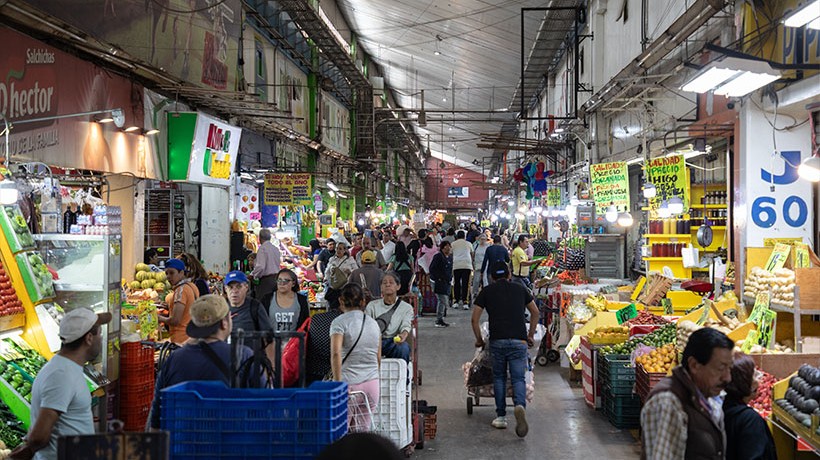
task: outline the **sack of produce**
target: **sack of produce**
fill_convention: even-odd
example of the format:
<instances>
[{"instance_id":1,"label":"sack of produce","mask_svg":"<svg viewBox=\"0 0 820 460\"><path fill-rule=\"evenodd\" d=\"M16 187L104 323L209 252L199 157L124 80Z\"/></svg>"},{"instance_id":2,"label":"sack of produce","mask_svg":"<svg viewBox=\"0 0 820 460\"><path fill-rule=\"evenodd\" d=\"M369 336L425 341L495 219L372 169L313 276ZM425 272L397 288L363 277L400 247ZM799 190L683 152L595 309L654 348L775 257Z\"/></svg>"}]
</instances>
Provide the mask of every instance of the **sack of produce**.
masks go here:
<instances>
[{"instance_id":1,"label":"sack of produce","mask_svg":"<svg viewBox=\"0 0 820 460\"><path fill-rule=\"evenodd\" d=\"M489 385L493 384L493 372L492 367L493 363L491 354L489 350L485 348L486 349L477 350L476 355L470 364L469 373L467 379L467 386L470 387Z\"/></svg>"}]
</instances>

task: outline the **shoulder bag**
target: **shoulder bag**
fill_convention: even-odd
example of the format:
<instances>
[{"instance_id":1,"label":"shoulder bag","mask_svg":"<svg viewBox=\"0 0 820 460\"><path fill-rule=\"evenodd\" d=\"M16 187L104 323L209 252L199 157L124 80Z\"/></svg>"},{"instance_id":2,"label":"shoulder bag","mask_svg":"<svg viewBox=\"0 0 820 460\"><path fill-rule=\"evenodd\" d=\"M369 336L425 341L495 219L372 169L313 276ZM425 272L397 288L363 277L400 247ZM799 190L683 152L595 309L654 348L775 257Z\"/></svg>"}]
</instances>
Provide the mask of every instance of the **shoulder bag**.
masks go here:
<instances>
[{"instance_id":1,"label":"shoulder bag","mask_svg":"<svg viewBox=\"0 0 820 460\"><path fill-rule=\"evenodd\" d=\"M357 338L350 350L346 353L342 361L342 365L344 364L358 343L362 335L367 315L362 311L363 317L361 328ZM323 379L325 381L333 381L333 375L332 364L330 369Z\"/></svg>"}]
</instances>

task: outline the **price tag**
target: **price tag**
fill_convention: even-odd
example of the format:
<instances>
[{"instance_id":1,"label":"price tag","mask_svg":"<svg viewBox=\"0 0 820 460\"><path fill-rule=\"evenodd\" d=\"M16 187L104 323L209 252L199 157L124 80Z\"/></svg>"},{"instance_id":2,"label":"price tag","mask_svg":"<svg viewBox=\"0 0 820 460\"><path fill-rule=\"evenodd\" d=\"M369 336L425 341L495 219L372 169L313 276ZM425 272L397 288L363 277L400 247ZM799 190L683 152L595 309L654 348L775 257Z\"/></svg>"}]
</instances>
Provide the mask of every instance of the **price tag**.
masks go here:
<instances>
[{"instance_id":1,"label":"price tag","mask_svg":"<svg viewBox=\"0 0 820 460\"><path fill-rule=\"evenodd\" d=\"M765 266L765 270L771 273L778 269L783 268L789 256L792 247L783 243L777 243L774 248Z\"/></svg>"},{"instance_id":2,"label":"price tag","mask_svg":"<svg viewBox=\"0 0 820 460\"><path fill-rule=\"evenodd\" d=\"M633 304L629 304L616 312L616 317L619 325L633 318L638 316L637 307Z\"/></svg>"},{"instance_id":3,"label":"price tag","mask_svg":"<svg viewBox=\"0 0 820 460\"><path fill-rule=\"evenodd\" d=\"M751 349L758 341L758 334L757 330L753 329L748 332L748 333L741 348L741 351L746 354L750 353Z\"/></svg>"},{"instance_id":4,"label":"price tag","mask_svg":"<svg viewBox=\"0 0 820 460\"><path fill-rule=\"evenodd\" d=\"M807 245L803 243L796 243L794 247L795 251L794 268L809 268L810 264L809 249Z\"/></svg>"},{"instance_id":5,"label":"price tag","mask_svg":"<svg viewBox=\"0 0 820 460\"><path fill-rule=\"evenodd\" d=\"M662 298L664 299L661 299L661 306L663 307L665 316L666 315L672 315L674 314L674 310L671 299L666 298Z\"/></svg>"},{"instance_id":6,"label":"price tag","mask_svg":"<svg viewBox=\"0 0 820 460\"><path fill-rule=\"evenodd\" d=\"M140 335L142 339L146 339L153 336L153 335L158 329L158 318L156 305L149 301L141 301L138 309L139 315L138 320L140 328Z\"/></svg>"},{"instance_id":7,"label":"price tag","mask_svg":"<svg viewBox=\"0 0 820 460\"><path fill-rule=\"evenodd\" d=\"M758 318L762 315L764 311L768 309L770 304L770 300L769 293L765 292L761 292L756 297L755 304L753 308L752 312L747 321L752 322L758 325Z\"/></svg>"},{"instance_id":8,"label":"price tag","mask_svg":"<svg viewBox=\"0 0 820 460\"><path fill-rule=\"evenodd\" d=\"M777 313L767 308L762 313L757 325L758 331L758 344L766 348L771 349L774 344L774 334L776 323Z\"/></svg>"}]
</instances>

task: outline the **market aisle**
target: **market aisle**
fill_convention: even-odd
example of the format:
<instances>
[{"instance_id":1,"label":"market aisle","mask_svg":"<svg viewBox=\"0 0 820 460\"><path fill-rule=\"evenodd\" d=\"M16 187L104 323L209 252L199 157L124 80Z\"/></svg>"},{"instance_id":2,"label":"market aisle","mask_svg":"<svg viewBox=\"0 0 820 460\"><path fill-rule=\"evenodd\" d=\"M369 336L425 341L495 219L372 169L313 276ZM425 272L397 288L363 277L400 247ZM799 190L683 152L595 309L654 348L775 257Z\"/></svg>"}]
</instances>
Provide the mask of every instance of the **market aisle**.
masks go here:
<instances>
[{"instance_id":1,"label":"market aisle","mask_svg":"<svg viewBox=\"0 0 820 460\"><path fill-rule=\"evenodd\" d=\"M526 438L520 439L515 434L511 407L508 406L509 428L505 430L496 430L489 424L495 416L494 403L491 398L481 398L481 406L475 407L473 415L467 415L466 406L467 394L463 384L462 364L472 359L474 352L474 340L470 327L470 312L450 310L446 319L452 325L448 328L434 328L434 316L426 316L419 319L420 368L423 374L418 397L437 407L437 440L426 442L424 450L417 450L415 456L421 459L564 459L615 460L639 458L640 446L629 431L615 429L602 414L585 406L580 386L571 387L557 363L544 367L534 366L535 396L527 411L530 431Z\"/></svg>"}]
</instances>

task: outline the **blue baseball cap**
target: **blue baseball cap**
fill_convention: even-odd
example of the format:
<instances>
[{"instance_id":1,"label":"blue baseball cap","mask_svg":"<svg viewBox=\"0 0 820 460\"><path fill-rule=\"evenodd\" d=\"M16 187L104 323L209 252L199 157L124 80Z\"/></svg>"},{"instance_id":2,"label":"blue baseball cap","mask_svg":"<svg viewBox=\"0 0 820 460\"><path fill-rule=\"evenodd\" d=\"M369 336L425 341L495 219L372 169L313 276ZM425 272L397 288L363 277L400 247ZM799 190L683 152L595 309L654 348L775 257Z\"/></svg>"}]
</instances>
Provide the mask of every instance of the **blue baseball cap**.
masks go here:
<instances>
[{"instance_id":1,"label":"blue baseball cap","mask_svg":"<svg viewBox=\"0 0 820 460\"><path fill-rule=\"evenodd\" d=\"M176 270L181 272L185 271L186 268L184 262L179 259L173 258L166 260L164 266L166 269L171 268L176 269Z\"/></svg>"},{"instance_id":2,"label":"blue baseball cap","mask_svg":"<svg viewBox=\"0 0 820 460\"><path fill-rule=\"evenodd\" d=\"M225 276L224 281L224 285L228 285L232 282L248 283L248 279L244 272L235 270L230 272Z\"/></svg>"}]
</instances>

